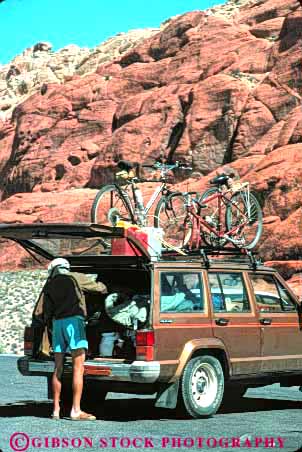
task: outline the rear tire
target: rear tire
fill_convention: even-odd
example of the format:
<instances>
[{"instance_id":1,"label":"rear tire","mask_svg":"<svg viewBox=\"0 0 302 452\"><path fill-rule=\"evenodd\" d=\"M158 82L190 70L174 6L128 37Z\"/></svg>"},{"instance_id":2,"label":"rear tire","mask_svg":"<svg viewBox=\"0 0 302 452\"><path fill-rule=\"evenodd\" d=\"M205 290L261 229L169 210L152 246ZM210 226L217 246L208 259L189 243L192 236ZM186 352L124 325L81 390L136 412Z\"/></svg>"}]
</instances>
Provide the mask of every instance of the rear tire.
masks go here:
<instances>
[{"instance_id":1,"label":"rear tire","mask_svg":"<svg viewBox=\"0 0 302 452\"><path fill-rule=\"evenodd\" d=\"M219 408L222 402L224 391L224 374L221 364L218 359L213 356L207 355L203 355L191 359L187 364L184 370L181 381L180 390L181 403L186 411L191 417L198 418L209 417L215 414Z\"/></svg>"},{"instance_id":2,"label":"rear tire","mask_svg":"<svg viewBox=\"0 0 302 452\"><path fill-rule=\"evenodd\" d=\"M249 193L249 198L246 192L242 191L234 194L230 199L230 203L227 207L226 214L226 226L228 231L242 223L242 227L237 234L232 237L243 242L238 246L249 250L255 247L261 237L263 224L262 211L259 203L256 197L253 193ZM245 219L247 219L249 223L244 224Z\"/></svg>"},{"instance_id":3,"label":"rear tire","mask_svg":"<svg viewBox=\"0 0 302 452\"><path fill-rule=\"evenodd\" d=\"M118 189L116 185L107 185L101 188L94 199L91 211L91 219L92 223L110 226L114 226L119 219L133 223L134 219L128 202L123 195Z\"/></svg>"}]
</instances>

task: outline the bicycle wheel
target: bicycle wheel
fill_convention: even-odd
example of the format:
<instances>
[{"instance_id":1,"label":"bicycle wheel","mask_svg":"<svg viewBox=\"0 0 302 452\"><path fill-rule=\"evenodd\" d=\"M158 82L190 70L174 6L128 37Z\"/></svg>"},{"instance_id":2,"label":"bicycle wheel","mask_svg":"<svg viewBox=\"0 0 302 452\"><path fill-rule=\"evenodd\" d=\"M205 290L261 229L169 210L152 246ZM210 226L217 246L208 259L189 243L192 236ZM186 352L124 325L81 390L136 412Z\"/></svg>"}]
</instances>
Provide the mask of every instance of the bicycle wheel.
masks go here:
<instances>
[{"instance_id":1,"label":"bicycle wheel","mask_svg":"<svg viewBox=\"0 0 302 452\"><path fill-rule=\"evenodd\" d=\"M233 227L237 229L233 236L234 239L238 241L238 245L246 249L251 249L255 247L259 240L262 233L263 220L262 217L262 211L259 203L256 197L253 193L243 191L237 193L232 196L226 210L226 225L228 231L232 231Z\"/></svg>"},{"instance_id":2,"label":"bicycle wheel","mask_svg":"<svg viewBox=\"0 0 302 452\"><path fill-rule=\"evenodd\" d=\"M184 237L184 221L187 215L187 212L185 204L185 197L180 193L176 193L169 196L162 196L157 204L154 215L154 226L162 228L164 232L164 240L171 245L178 248L182 248L186 239L187 243L191 237Z\"/></svg>"},{"instance_id":3,"label":"bicycle wheel","mask_svg":"<svg viewBox=\"0 0 302 452\"><path fill-rule=\"evenodd\" d=\"M132 223L134 222L133 213L132 215L131 209L127 200L115 185L106 185L98 192L94 200L91 211L91 222L109 226L115 226L117 221L120 220L128 221Z\"/></svg>"},{"instance_id":4,"label":"bicycle wheel","mask_svg":"<svg viewBox=\"0 0 302 452\"><path fill-rule=\"evenodd\" d=\"M208 200L208 198L219 193L218 187L213 187L206 190L197 201L201 204L205 206L201 208L200 216L209 224L210 228L211 227L218 231L220 227L224 227L224 225L219 225L219 198L218 196L211 200ZM202 238L206 245L213 247L221 247L226 244L227 240L223 238L220 238L209 229L205 226L202 226L201 233ZM220 207L223 211L222 212L221 218L225 218L225 204L222 200Z\"/></svg>"}]
</instances>

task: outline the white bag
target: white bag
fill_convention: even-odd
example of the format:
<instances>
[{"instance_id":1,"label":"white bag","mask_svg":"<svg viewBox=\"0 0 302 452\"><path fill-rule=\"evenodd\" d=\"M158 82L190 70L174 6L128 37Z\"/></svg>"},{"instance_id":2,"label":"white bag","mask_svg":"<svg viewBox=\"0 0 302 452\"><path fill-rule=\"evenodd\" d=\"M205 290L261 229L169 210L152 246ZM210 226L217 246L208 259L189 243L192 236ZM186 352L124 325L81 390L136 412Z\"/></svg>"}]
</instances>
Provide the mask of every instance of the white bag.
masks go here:
<instances>
[{"instance_id":1,"label":"white bag","mask_svg":"<svg viewBox=\"0 0 302 452\"><path fill-rule=\"evenodd\" d=\"M114 345L115 341L119 338L119 333L115 332L109 332L107 333L103 333L102 336L99 346L99 353L101 357L112 357L113 353Z\"/></svg>"}]
</instances>

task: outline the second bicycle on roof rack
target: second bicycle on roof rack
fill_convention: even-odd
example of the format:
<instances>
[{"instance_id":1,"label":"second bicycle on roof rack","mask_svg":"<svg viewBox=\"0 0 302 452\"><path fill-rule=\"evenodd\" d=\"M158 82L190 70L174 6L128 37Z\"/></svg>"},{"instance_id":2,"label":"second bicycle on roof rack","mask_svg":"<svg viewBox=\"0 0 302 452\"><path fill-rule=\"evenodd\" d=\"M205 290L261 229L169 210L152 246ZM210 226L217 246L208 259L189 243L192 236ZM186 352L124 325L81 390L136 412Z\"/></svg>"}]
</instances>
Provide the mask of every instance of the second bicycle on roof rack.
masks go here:
<instances>
[{"instance_id":1,"label":"second bicycle on roof rack","mask_svg":"<svg viewBox=\"0 0 302 452\"><path fill-rule=\"evenodd\" d=\"M233 245L238 248L251 249L255 247L259 240L262 232L262 213L260 205L256 197L250 190L249 183L245 182L235 181L232 175L220 174L210 181L213 187L204 192L199 198L193 197L188 193L184 193L187 213L184 223L183 242L182 246L188 248L189 250L198 249L204 244L214 248L221 247L228 243Z\"/></svg>"}]
</instances>

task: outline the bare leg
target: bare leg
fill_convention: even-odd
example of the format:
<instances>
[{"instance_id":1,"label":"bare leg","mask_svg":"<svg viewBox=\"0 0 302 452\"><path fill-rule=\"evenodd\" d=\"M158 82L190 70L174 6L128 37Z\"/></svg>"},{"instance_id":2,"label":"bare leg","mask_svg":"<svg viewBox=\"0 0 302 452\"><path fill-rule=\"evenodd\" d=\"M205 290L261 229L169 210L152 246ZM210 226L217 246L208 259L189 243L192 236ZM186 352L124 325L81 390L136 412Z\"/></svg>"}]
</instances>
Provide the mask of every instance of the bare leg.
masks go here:
<instances>
[{"instance_id":1,"label":"bare leg","mask_svg":"<svg viewBox=\"0 0 302 452\"><path fill-rule=\"evenodd\" d=\"M62 384L61 382L63 371L64 355L66 354L62 353L54 353L55 363L55 368L52 379L53 399L53 414L57 416L59 415L60 411L60 400L61 388Z\"/></svg>"},{"instance_id":2,"label":"bare leg","mask_svg":"<svg viewBox=\"0 0 302 452\"><path fill-rule=\"evenodd\" d=\"M81 348L81 349L72 350L71 355L72 353L73 373L73 403L71 412L71 416L73 416L81 411L80 405L83 388L84 360L85 362L85 349Z\"/></svg>"}]
</instances>

